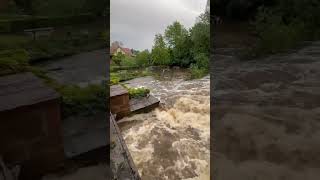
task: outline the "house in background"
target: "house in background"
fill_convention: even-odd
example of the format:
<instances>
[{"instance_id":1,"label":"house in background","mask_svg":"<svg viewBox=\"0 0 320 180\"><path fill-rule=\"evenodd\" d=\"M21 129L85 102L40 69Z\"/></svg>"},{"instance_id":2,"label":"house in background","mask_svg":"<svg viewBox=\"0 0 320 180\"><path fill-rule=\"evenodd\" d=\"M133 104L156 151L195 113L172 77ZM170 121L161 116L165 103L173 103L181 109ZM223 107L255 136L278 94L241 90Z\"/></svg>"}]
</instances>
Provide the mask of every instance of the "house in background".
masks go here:
<instances>
[{"instance_id":1,"label":"house in background","mask_svg":"<svg viewBox=\"0 0 320 180\"><path fill-rule=\"evenodd\" d=\"M111 53L114 55L118 53L121 53L125 55L126 56L133 56L133 53L131 49L129 48L118 47L114 52Z\"/></svg>"},{"instance_id":2,"label":"house in background","mask_svg":"<svg viewBox=\"0 0 320 180\"><path fill-rule=\"evenodd\" d=\"M129 48L122 47L121 43L120 43L116 41L117 42L112 43L110 50L110 55L113 56L117 54L117 53L121 53L125 55L126 56L130 56L130 57L134 56L133 50Z\"/></svg>"}]
</instances>

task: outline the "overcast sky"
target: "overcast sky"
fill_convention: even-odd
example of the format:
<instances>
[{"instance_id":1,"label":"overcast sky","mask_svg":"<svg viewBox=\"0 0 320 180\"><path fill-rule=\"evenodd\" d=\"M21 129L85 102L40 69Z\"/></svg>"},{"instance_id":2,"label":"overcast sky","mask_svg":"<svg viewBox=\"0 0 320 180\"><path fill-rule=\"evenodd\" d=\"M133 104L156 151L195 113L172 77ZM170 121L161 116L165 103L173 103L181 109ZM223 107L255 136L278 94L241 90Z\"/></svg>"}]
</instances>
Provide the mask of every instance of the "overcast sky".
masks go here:
<instances>
[{"instance_id":1,"label":"overcast sky","mask_svg":"<svg viewBox=\"0 0 320 180\"><path fill-rule=\"evenodd\" d=\"M121 41L125 47L136 49L138 50L151 49L153 44L154 37L156 33L164 33L166 27L177 20L183 24L187 28L192 27L195 22L197 16L204 12L207 0L111 0L111 9L110 7L111 15L111 30L110 32L111 42L116 41Z\"/></svg>"}]
</instances>

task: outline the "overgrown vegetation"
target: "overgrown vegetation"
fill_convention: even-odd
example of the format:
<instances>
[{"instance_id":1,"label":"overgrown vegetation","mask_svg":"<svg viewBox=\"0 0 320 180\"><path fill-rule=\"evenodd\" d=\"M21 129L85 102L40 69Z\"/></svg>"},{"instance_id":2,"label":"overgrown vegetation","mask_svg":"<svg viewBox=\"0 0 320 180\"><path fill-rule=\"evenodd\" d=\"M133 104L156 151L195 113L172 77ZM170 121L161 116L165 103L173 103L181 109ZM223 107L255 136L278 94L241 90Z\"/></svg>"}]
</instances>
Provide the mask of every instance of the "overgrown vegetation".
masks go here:
<instances>
[{"instance_id":1,"label":"overgrown vegetation","mask_svg":"<svg viewBox=\"0 0 320 180\"><path fill-rule=\"evenodd\" d=\"M214 11L214 15L221 16L225 22L234 23L234 21L248 21L252 22L253 28L257 37L257 46L251 54L261 55L281 52L295 47L305 40L318 40L320 37L320 1L316 0L217 0L213 2Z\"/></svg>"},{"instance_id":2,"label":"overgrown vegetation","mask_svg":"<svg viewBox=\"0 0 320 180\"><path fill-rule=\"evenodd\" d=\"M1 9L0 18L0 50L6 50L25 49L30 55L29 61L32 62L40 60L57 58L82 52L105 47L109 38L104 26L105 21L103 16L107 9L106 9L108 1L104 0L83 0L77 1L73 0L69 1L57 0L48 0L44 1L40 0L9 0L9 4L3 9ZM43 28L46 27L53 27L53 33L44 36L38 37L34 40L32 36L25 35L23 30L35 28Z\"/></svg>"},{"instance_id":3,"label":"overgrown vegetation","mask_svg":"<svg viewBox=\"0 0 320 180\"><path fill-rule=\"evenodd\" d=\"M260 7L257 14L256 18L255 23L256 30L259 36L258 53L274 53L283 51L294 47L298 45L301 41L308 40L315 40L320 38L320 1L307 0L303 1L297 0L287 0L283 1L277 1L276 5L268 8L264 7Z\"/></svg>"},{"instance_id":4,"label":"overgrown vegetation","mask_svg":"<svg viewBox=\"0 0 320 180\"><path fill-rule=\"evenodd\" d=\"M8 50L0 51L0 75L4 75L9 74L26 71L30 68L29 65L29 53L22 49L18 49L16 50Z\"/></svg>"},{"instance_id":5,"label":"overgrown vegetation","mask_svg":"<svg viewBox=\"0 0 320 180\"><path fill-rule=\"evenodd\" d=\"M146 88L142 87L138 88L128 88L129 98L135 98L146 97L150 92L150 90Z\"/></svg>"},{"instance_id":6,"label":"overgrown vegetation","mask_svg":"<svg viewBox=\"0 0 320 180\"><path fill-rule=\"evenodd\" d=\"M118 53L112 57L112 64L111 69L114 70L113 66L139 67L156 66L178 66L186 68L190 68L192 72L197 75L191 77L201 77L208 73L209 65L210 34L210 18L209 13L204 13L199 16L197 21L193 27L188 30L179 22L177 21L174 22L166 28L164 34L155 34L154 44L151 51L145 50L141 52L136 52L136 57L128 57L121 53Z\"/></svg>"},{"instance_id":7,"label":"overgrown vegetation","mask_svg":"<svg viewBox=\"0 0 320 180\"><path fill-rule=\"evenodd\" d=\"M109 88L104 87L108 84L100 85L90 85L86 87L81 87L74 85L64 85L60 84L53 79L47 76L44 70L32 66L33 62L45 59L54 59L64 56L105 47L109 38L104 26L104 16L109 1L105 0L8 0L9 4L3 9L1 9L0 18L0 75L5 75L29 71L43 79L47 84L58 91L62 97L62 112L63 118L75 115L92 115L100 111L105 112L107 106L106 95ZM31 36L24 34L24 29L37 28L43 28L46 27L53 27L52 33L35 39Z\"/></svg>"},{"instance_id":8,"label":"overgrown vegetation","mask_svg":"<svg viewBox=\"0 0 320 180\"><path fill-rule=\"evenodd\" d=\"M88 51L97 49L105 47L107 45L104 34L103 27L98 27L98 21L87 25L93 27L78 26L76 25L72 27L66 27L58 29L54 32L48 37L41 37L34 41L31 37L25 35L15 34L6 34L0 35L0 50L7 50L22 49L26 50L29 54L30 58L30 62L33 62L46 59L50 59L57 58L69 55L80 53L84 51Z\"/></svg>"},{"instance_id":9,"label":"overgrown vegetation","mask_svg":"<svg viewBox=\"0 0 320 180\"><path fill-rule=\"evenodd\" d=\"M135 78L140 77L151 75L152 74L148 71L144 70L139 69L141 70L122 70L115 72L111 72L110 75L110 84L113 85L118 84L120 82L130 80Z\"/></svg>"},{"instance_id":10,"label":"overgrown vegetation","mask_svg":"<svg viewBox=\"0 0 320 180\"><path fill-rule=\"evenodd\" d=\"M67 86L62 86L57 89L60 93L62 96L62 114L64 118L75 115L82 115L86 116L93 115L98 112L105 111L106 109L106 89L109 89L102 85L90 85L86 87L80 88L82 87L71 85Z\"/></svg>"},{"instance_id":11,"label":"overgrown vegetation","mask_svg":"<svg viewBox=\"0 0 320 180\"><path fill-rule=\"evenodd\" d=\"M138 98L145 97L150 93L150 90L147 88L143 87L135 88L131 88L123 84L121 85L128 90L129 96L130 99L134 98Z\"/></svg>"}]
</instances>

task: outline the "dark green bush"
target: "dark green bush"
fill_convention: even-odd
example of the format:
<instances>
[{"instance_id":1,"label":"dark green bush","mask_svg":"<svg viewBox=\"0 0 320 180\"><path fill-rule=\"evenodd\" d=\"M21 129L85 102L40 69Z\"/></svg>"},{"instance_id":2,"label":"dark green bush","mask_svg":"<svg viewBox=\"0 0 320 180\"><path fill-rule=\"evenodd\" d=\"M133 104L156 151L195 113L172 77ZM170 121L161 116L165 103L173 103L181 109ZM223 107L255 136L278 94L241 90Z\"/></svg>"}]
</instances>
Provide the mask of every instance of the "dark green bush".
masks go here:
<instances>
[{"instance_id":1,"label":"dark green bush","mask_svg":"<svg viewBox=\"0 0 320 180\"><path fill-rule=\"evenodd\" d=\"M275 53L283 51L294 47L298 45L301 41L308 40L314 40L319 38L320 22L320 1L307 0L303 1L297 0L285 0L283 1L277 1L275 6L266 8L264 7L259 8L259 10L256 16L255 23L256 30L259 36L258 47L257 46L258 53Z\"/></svg>"},{"instance_id":2,"label":"dark green bush","mask_svg":"<svg viewBox=\"0 0 320 180\"><path fill-rule=\"evenodd\" d=\"M137 67L137 63L135 57L125 56L124 56L121 62L121 66L132 67Z\"/></svg>"},{"instance_id":3,"label":"dark green bush","mask_svg":"<svg viewBox=\"0 0 320 180\"><path fill-rule=\"evenodd\" d=\"M208 55L204 53L199 53L201 54L198 54L195 56L195 60L198 67L200 68L209 69L209 60Z\"/></svg>"},{"instance_id":4,"label":"dark green bush","mask_svg":"<svg viewBox=\"0 0 320 180\"><path fill-rule=\"evenodd\" d=\"M196 64L192 64L190 68L191 74L191 79L196 79L201 78L208 74L209 72L208 73L208 68L200 67Z\"/></svg>"}]
</instances>

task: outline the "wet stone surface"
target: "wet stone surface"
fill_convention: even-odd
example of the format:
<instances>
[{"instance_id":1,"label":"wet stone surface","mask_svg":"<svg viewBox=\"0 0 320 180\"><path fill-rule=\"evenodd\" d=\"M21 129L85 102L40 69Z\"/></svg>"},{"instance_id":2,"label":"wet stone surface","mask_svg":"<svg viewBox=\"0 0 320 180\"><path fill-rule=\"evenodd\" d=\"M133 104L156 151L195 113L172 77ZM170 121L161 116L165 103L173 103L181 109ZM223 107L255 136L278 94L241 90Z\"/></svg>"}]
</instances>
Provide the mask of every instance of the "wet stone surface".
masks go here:
<instances>
[{"instance_id":1,"label":"wet stone surface","mask_svg":"<svg viewBox=\"0 0 320 180\"><path fill-rule=\"evenodd\" d=\"M106 66L105 66L107 58L107 49L100 49L102 50L97 50L89 52L85 52L83 53L59 59L47 61L35 65L48 71L48 76L56 80L62 84L73 84L81 86L86 86L89 84L99 84L106 80Z\"/></svg>"},{"instance_id":2,"label":"wet stone surface","mask_svg":"<svg viewBox=\"0 0 320 180\"><path fill-rule=\"evenodd\" d=\"M159 106L160 101L156 98L154 96L150 95L151 96L138 98L131 99L129 103L130 105L130 109L131 113L137 113L146 112L150 111Z\"/></svg>"},{"instance_id":3,"label":"wet stone surface","mask_svg":"<svg viewBox=\"0 0 320 180\"><path fill-rule=\"evenodd\" d=\"M132 161L131 156L128 151L126 145L121 136L120 130L119 130L115 121L111 119L110 120L110 152L110 158L112 174L110 177L111 180L137 180L140 178L136 175L137 171L135 171L135 167Z\"/></svg>"}]
</instances>

